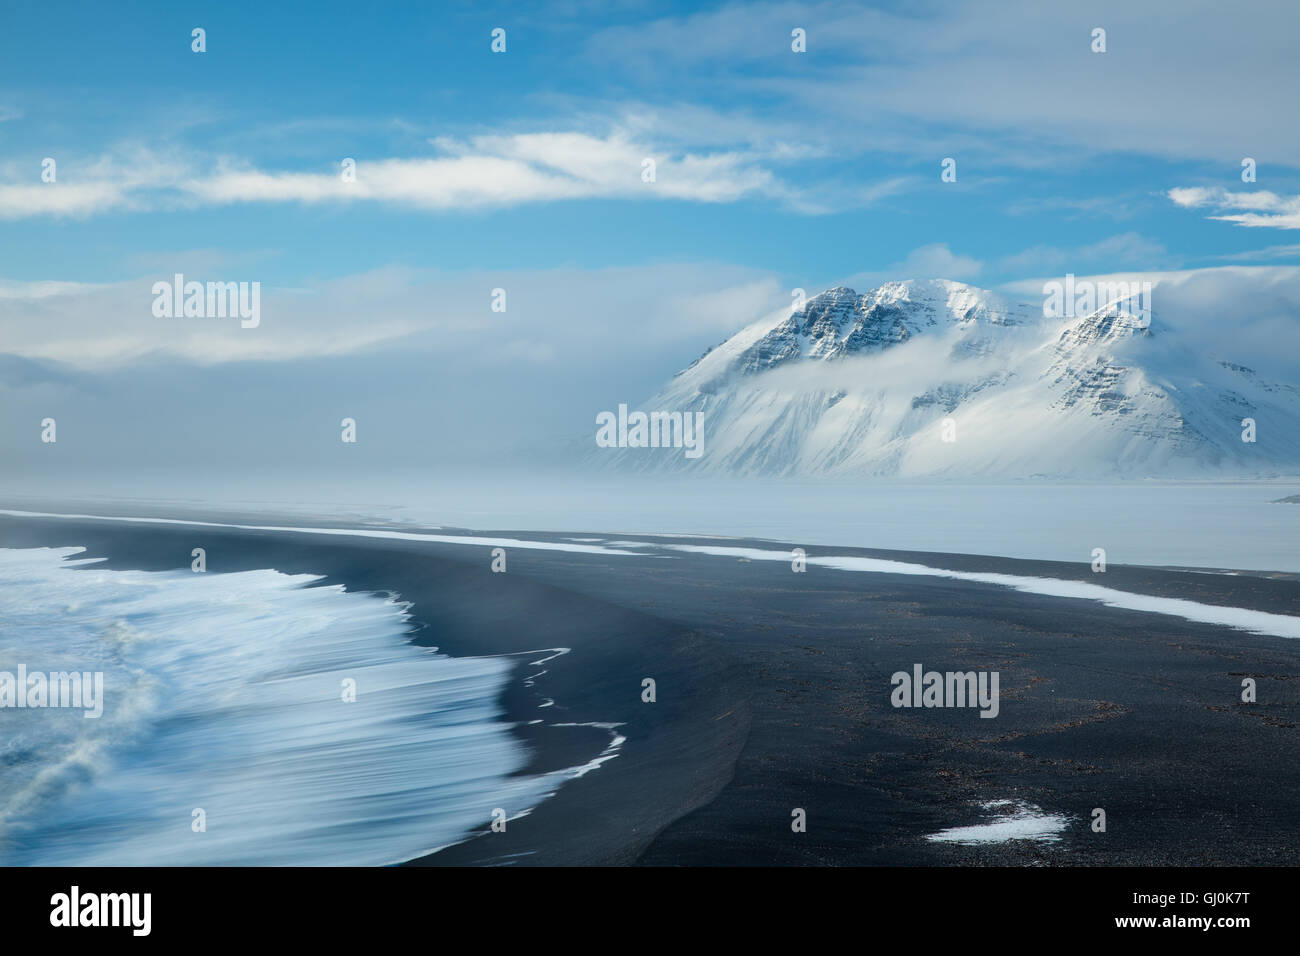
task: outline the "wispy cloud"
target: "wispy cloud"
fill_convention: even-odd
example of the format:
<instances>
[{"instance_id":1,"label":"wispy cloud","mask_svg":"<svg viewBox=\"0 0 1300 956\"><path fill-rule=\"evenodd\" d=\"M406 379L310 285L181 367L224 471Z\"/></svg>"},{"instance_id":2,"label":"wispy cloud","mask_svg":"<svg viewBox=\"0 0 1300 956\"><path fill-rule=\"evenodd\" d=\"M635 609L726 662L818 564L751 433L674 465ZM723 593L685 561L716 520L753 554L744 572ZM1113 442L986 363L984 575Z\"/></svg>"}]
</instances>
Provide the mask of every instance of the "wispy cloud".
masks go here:
<instances>
[{"instance_id":1,"label":"wispy cloud","mask_svg":"<svg viewBox=\"0 0 1300 956\"><path fill-rule=\"evenodd\" d=\"M105 181L86 183L0 185L0 219L11 220L42 216L67 217L84 217L134 205L131 191L119 184Z\"/></svg>"},{"instance_id":2,"label":"wispy cloud","mask_svg":"<svg viewBox=\"0 0 1300 956\"><path fill-rule=\"evenodd\" d=\"M0 220L14 220L42 216L65 218L83 218L115 210L143 210L156 207L162 196L173 194L189 169L183 161L140 147L114 151L83 163L55 161L53 182L42 182L43 166L23 167L11 162L0 171Z\"/></svg>"},{"instance_id":3,"label":"wispy cloud","mask_svg":"<svg viewBox=\"0 0 1300 956\"><path fill-rule=\"evenodd\" d=\"M867 147L924 155L965 132L978 134L967 150L995 154L1003 166L1062 165L1096 153L1116 152L1236 162L1249 152L1280 157L1300 155L1300 130L1275 118L1290 113L1296 9L1286 0L1260 0L1244 18L1209 0L1133 4L1124 0L1094 0L1085 18L1067 6L1027 0L941 2L899 12L838 3L728 3L706 12L605 29L592 34L587 55L600 67L625 70L643 82L696 87L705 97L722 88L732 95L758 92L778 105L774 112L794 112ZM790 53L790 30L798 26L807 30L807 54ZM1108 31L1107 53L1091 52L1091 30L1100 25Z\"/></svg>"},{"instance_id":4,"label":"wispy cloud","mask_svg":"<svg viewBox=\"0 0 1300 956\"><path fill-rule=\"evenodd\" d=\"M114 210L242 203L338 203L370 201L432 211L471 209L553 201L606 198L726 203L760 196L800 206L800 194L765 167L762 157L742 150L695 151L659 149L618 129L604 136L567 132L477 136L466 140L441 138L430 141L438 154L430 157L378 158L355 157L355 178L344 179L341 166L328 172L271 170L225 157L209 168L200 168L196 160L162 160L140 150L131 157L106 156L84 170L65 162L55 183L42 183L28 170L32 182L0 185L0 218L17 219L41 215L83 217ZM17 178L20 172L10 167L7 178Z\"/></svg>"},{"instance_id":5,"label":"wispy cloud","mask_svg":"<svg viewBox=\"0 0 1300 956\"><path fill-rule=\"evenodd\" d=\"M982 261L971 256L954 253L945 243L932 243L912 250L904 259L880 270L858 273L840 283L861 291L887 281L940 278L961 281L972 280L982 272L984 265Z\"/></svg>"},{"instance_id":6,"label":"wispy cloud","mask_svg":"<svg viewBox=\"0 0 1300 956\"><path fill-rule=\"evenodd\" d=\"M254 169L225 168L214 175L185 183L186 192L205 202L307 202L373 200L432 210L461 209L548 201L599 198L677 199L704 202L731 202L748 195L783 196L786 192L772 174L746 155L735 152L664 155L617 132L603 138L580 133L547 133L476 137L467 141L443 138L432 141L441 155L434 158L358 159L355 182L344 182L338 173L271 172ZM654 181L642 179L645 159L654 162Z\"/></svg>"},{"instance_id":7,"label":"wispy cloud","mask_svg":"<svg viewBox=\"0 0 1300 956\"><path fill-rule=\"evenodd\" d=\"M1003 258L999 264L1002 270L1009 273L1024 272L1032 270L1055 269L1078 272L1101 265L1119 265L1134 269L1149 269L1167 265L1169 253L1162 243L1147 238L1135 232L1128 232L1085 245L1070 247L1039 245Z\"/></svg>"},{"instance_id":8,"label":"wispy cloud","mask_svg":"<svg viewBox=\"0 0 1300 956\"><path fill-rule=\"evenodd\" d=\"M1223 261L1242 262L1255 262L1263 260L1294 258L1300 258L1300 243L1271 246L1256 250L1249 250L1237 253L1220 255L1215 258Z\"/></svg>"},{"instance_id":9,"label":"wispy cloud","mask_svg":"<svg viewBox=\"0 0 1300 956\"><path fill-rule=\"evenodd\" d=\"M1170 189L1167 196L1177 205L1191 209L1208 209L1218 214L1207 217L1216 220L1234 222L1242 226L1287 229L1300 229L1300 196L1282 196L1269 191L1234 192L1221 187L1187 187Z\"/></svg>"},{"instance_id":10,"label":"wispy cloud","mask_svg":"<svg viewBox=\"0 0 1300 956\"><path fill-rule=\"evenodd\" d=\"M173 270L218 261L200 251L181 255L156 274L116 283L0 281L0 353L88 368L127 366L161 357L208 365L245 361L286 362L389 350L453 358L456 367L555 364L566 369L595 363L618 374L606 356L622 351L673 356L654 374L669 374L687 357L789 299L787 290L770 275L718 263L672 264L621 268L445 272L387 267L291 287L266 285L261 291L261 323L256 329L243 329L238 320L211 318L158 318L152 313L154 281L171 281ZM256 280L257 273L244 264L236 272L225 259L221 271L185 271L188 280ZM492 289L506 290L506 313L491 310Z\"/></svg>"},{"instance_id":11,"label":"wispy cloud","mask_svg":"<svg viewBox=\"0 0 1300 956\"><path fill-rule=\"evenodd\" d=\"M1059 214L1068 219L1081 218L1107 218L1115 220L1127 220L1137 215L1137 197L1117 195L1076 197L1062 196L1027 197L1014 200L1007 206L1006 211L1009 215L1018 216L1049 214Z\"/></svg>"}]
</instances>

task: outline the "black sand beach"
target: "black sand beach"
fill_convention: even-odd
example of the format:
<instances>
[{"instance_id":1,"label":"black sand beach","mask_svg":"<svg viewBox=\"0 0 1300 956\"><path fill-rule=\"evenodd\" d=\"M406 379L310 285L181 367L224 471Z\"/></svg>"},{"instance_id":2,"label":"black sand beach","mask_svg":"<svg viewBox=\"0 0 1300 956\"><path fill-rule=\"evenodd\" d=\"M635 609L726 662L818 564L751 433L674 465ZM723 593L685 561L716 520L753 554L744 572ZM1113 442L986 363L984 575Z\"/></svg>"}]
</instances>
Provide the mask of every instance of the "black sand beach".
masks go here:
<instances>
[{"instance_id":1,"label":"black sand beach","mask_svg":"<svg viewBox=\"0 0 1300 956\"><path fill-rule=\"evenodd\" d=\"M503 705L535 757L527 773L581 764L599 754L610 738L600 727L548 727L555 723L618 723L626 741L617 755L494 835L485 806L482 834L413 864L882 865L1293 865L1300 861L1300 645L1289 639L991 585L939 578L831 570L814 565L795 575L788 564L654 550L631 556L508 548L508 572L491 573L489 546L172 525L0 516L0 547L82 546L113 568L188 569L191 547L206 547L209 573L262 568L318 574L353 591L395 592L413 605L414 640L454 655L520 654ZM1073 579L1134 592L1293 615L1300 614L1300 582L1292 575L1111 567L1103 577L1078 564L805 546L810 553L871 556L954 569ZM935 670L989 670L1001 673L1001 713L990 721L973 709L894 709L889 675L918 663ZM926 841L926 834L991 820L981 803L1014 800L1069 819L1056 843L1017 841L972 846ZM524 686L533 651L561 647L572 651L548 662L546 675ZM633 535L628 540L789 549L769 542L712 542ZM481 536L563 541L574 535L485 533ZM1241 681L1256 679L1258 702L1241 703ZM794 808L807 811L807 833L790 830ZM1106 833L1089 829L1093 808L1107 812ZM640 700L645 677L657 682L657 702ZM257 524L296 524L262 516Z\"/></svg>"}]
</instances>

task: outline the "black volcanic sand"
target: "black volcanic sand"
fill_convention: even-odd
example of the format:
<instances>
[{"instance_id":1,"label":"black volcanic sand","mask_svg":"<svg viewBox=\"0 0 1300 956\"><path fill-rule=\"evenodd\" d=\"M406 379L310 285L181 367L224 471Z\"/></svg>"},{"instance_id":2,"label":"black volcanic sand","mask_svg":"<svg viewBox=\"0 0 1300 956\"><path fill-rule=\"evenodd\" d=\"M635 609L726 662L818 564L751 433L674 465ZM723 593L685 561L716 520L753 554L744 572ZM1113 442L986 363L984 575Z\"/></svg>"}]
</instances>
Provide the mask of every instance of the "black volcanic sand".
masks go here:
<instances>
[{"instance_id":1,"label":"black volcanic sand","mask_svg":"<svg viewBox=\"0 0 1300 956\"><path fill-rule=\"evenodd\" d=\"M508 573L490 572L490 547L215 528L0 516L0 547L81 546L113 568L189 569L191 547L206 547L209 573L271 567L289 573L314 573L354 591L395 592L413 604L414 641L454 655L516 654L519 662L502 704L534 755L527 774L584 764L606 748L608 731L553 723L619 722L626 741L615 758L568 784L501 834L488 833L488 805L481 834L416 864L880 864L1225 865L1300 864L1300 643L1213 625L942 578L829 570L812 565L797 575L787 563L647 550L633 557L508 548ZM1300 577L1289 574L1224 574L1114 566L1094 576L1087 565L813 546L808 554L863 555L952 569L1074 579L1142 593L1300 616ZM986 720L973 709L893 709L890 675L917 663L927 670L989 670L1001 673L1001 714ZM1070 820L1057 843L1014 842L976 846L929 842L925 834L996 819L979 805L1001 799L1032 805ZM787 549L773 543L631 536L627 540ZM1091 832L1091 813L1098 806L1107 812L1107 832ZM1257 680L1258 702L1240 701L1244 677ZM657 702L641 702L642 678L657 680ZM807 811L807 833L791 832L792 809ZM565 536L501 532L500 536L559 541ZM572 652L530 667L558 646Z\"/></svg>"}]
</instances>

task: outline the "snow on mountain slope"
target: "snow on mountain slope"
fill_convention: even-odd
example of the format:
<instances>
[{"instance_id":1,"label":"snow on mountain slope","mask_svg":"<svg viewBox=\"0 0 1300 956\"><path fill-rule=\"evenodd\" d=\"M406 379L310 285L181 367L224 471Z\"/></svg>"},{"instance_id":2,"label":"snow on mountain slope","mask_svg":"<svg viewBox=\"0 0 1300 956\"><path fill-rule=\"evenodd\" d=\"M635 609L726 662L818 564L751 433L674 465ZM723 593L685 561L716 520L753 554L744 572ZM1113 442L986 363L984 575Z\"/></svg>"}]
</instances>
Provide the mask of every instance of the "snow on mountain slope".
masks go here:
<instances>
[{"instance_id":1,"label":"snow on mountain slope","mask_svg":"<svg viewBox=\"0 0 1300 956\"><path fill-rule=\"evenodd\" d=\"M890 282L862 295L840 286L810 298L801 310L752 324L704 355L636 409L703 413L703 455L691 461L672 448L597 449L595 463L649 470L699 469L710 472L810 476L898 475L1099 477L1104 476L1197 476L1300 473L1300 387L1264 381L1247 367L1200 351L1157 312L1149 323L1111 302L1081 318L1045 319L1039 304L1010 304L989 292L946 280ZM1242 421L1256 419L1257 442L1242 442Z\"/></svg>"}]
</instances>

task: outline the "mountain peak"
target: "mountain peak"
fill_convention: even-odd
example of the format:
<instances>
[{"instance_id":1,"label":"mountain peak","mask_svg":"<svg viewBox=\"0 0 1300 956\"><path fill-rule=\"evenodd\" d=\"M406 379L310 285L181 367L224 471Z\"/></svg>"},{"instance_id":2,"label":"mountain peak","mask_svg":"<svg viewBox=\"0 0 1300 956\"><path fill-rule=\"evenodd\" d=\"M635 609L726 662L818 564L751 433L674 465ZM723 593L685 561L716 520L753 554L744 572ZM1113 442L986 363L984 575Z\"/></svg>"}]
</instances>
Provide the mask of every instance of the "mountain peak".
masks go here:
<instances>
[{"instance_id":1,"label":"mountain peak","mask_svg":"<svg viewBox=\"0 0 1300 956\"><path fill-rule=\"evenodd\" d=\"M1136 337L1147 337L1151 335L1151 321L1149 317L1136 315L1119 301L1110 303L1079 319L1062 331L1058 341L1061 348L1068 350L1087 346L1111 344Z\"/></svg>"},{"instance_id":2,"label":"mountain peak","mask_svg":"<svg viewBox=\"0 0 1300 956\"><path fill-rule=\"evenodd\" d=\"M886 282L862 294L841 284L807 299L801 308L747 326L670 381L651 401L651 407L704 414L707 452L689 468L752 474L1086 476L1246 473L1300 468L1300 388L1261 380L1222 356L1206 357L1171 340L1153 343L1146 304L1114 300L1075 319L1051 320L1038 303L1007 304L992 293L956 281L937 279ZM1271 445L1243 443L1241 420L1261 416L1272 422ZM651 469L679 467L680 457L626 452L616 462ZM888 350L920 338L933 342L889 358ZM773 368L805 364L809 374L768 375Z\"/></svg>"},{"instance_id":3,"label":"mountain peak","mask_svg":"<svg viewBox=\"0 0 1300 956\"><path fill-rule=\"evenodd\" d=\"M929 330L955 324L986 323L992 325L1018 325L1010 310L990 292L946 279L914 280L888 281L861 295L848 286L834 286L812 297L739 353L734 366L746 374L761 372L795 360L828 360L854 354L877 352L910 339Z\"/></svg>"}]
</instances>

